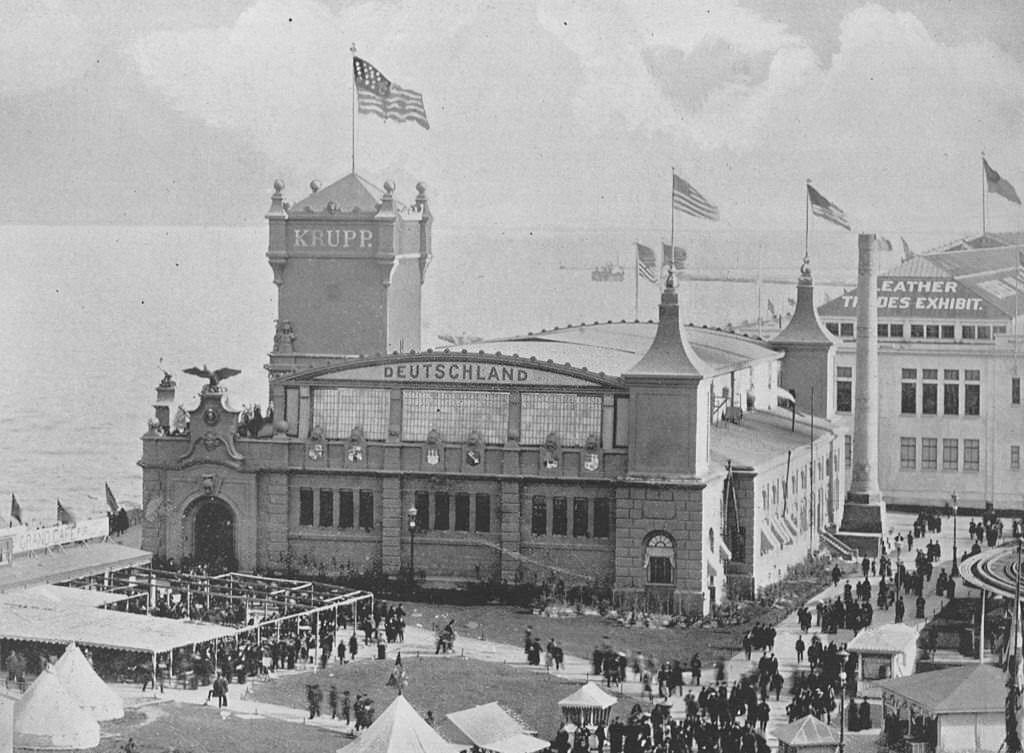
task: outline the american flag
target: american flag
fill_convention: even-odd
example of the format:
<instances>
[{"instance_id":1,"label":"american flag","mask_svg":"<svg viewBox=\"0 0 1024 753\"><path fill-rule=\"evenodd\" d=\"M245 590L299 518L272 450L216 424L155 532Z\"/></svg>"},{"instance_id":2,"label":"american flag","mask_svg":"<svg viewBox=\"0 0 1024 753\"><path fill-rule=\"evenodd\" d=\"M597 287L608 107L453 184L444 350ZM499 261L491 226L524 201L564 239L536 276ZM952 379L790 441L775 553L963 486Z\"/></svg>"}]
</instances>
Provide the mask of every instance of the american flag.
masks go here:
<instances>
[{"instance_id":1,"label":"american flag","mask_svg":"<svg viewBox=\"0 0 1024 753\"><path fill-rule=\"evenodd\" d=\"M848 230L852 230L851 225L843 210L828 200L812 186L808 183L807 188L807 193L811 208L813 214Z\"/></svg>"},{"instance_id":2,"label":"american flag","mask_svg":"<svg viewBox=\"0 0 1024 753\"><path fill-rule=\"evenodd\" d=\"M645 279L652 283L657 283L658 279L658 265L655 253L651 248L637 242L637 254L636 269L638 274Z\"/></svg>"},{"instance_id":3,"label":"american flag","mask_svg":"<svg viewBox=\"0 0 1024 753\"><path fill-rule=\"evenodd\" d=\"M673 173L673 209L692 215L715 221L719 220L719 209L710 202L698 191L686 181Z\"/></svg>"},{"instance_id":4,"label":"american flag","mask_svg":"<svg viewBox=\"0 0 1024 753\"><path fill-rule=\"evenodd\" d=\"M676 271L684 269L687 257L687 252L685 248L678 246L672 246L663 242L662 244L663 256L663 266L667 266L671 265Z\"/></svg>"},{"instance_id":5,"label":"american flag","mask_svg":"<svg viewBox=\"0 0 1024 753\"><path fill-rule=\"evenodd\" d=\"M390 119L400 122L412 121L429 130L429 125L424 107L422 95L418 92L400 87L389 80L373 65L358 57L353 57L354 82L357 94L359 112L365 114L375 114L386 120Z\"/></svg>"}]
</instances>

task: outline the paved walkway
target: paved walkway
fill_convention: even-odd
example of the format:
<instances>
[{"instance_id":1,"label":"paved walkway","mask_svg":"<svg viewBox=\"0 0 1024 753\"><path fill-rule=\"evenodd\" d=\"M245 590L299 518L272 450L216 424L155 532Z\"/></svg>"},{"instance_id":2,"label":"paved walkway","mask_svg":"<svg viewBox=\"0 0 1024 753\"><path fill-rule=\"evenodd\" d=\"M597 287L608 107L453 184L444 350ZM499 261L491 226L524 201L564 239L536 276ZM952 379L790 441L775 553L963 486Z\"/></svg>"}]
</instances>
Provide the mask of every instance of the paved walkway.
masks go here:
<instances>
[{"instance_id":1,"label":"paved walkway","mask_svg":"<svg viewBox=\"0 0 1024 753\"><path fill-rule=\"evenodd\" d=\"M794 643L800 633L795 611L776 625L775 653L785 684L779 702L770 697L771 717L765 738L773 748L777 747L776 730L787 723L786 706L790 702L793 678L797 672L808 670L808 664L797 665ZM228 708L222 712L234 715L272 718L290 722L315 725L341 733L350 733L352 729L341 721L322 717L308 721L306 710L258 702L248 692L248 686L230 685ZM455 656L514 665L533 672L548 672L547 668L527 666L522 647L476 639L460 634L456 642ZM128 706L136 707L162 701L203 704L208 689L183 690L166 687L164 694L141 693L136 686L119 686ZM935 537L941 545L943 560L936 565L932 581L925 584L926 614L931 618L946 601L934 593L934 579L944 566L949 573L953 542L952 521L944 518L942 533ZM412 616L400 649L405 657L434 656L434 634L432 630L415 625L415 616ZM845 734L849 753L871 749L880 729L881 715L876 692L872 710L873 729ZM589 659L566 655L562 670L555 673L559 677L582 684L592 679L603 682L589 674L591 667ZM731 682L755 668L759 655L755 652L748 661L740 649L726 664L727 680ZM893 532L905 535L911 527L914 515L891 512L888 517ZM621 688L610 689L612 693L624 698L640 699L641 687L637 681L627 680ZM824 599L833 600L842 594L845 577L838 585L828 587L807 602L809 607ZM893 620L893 611L875 610L872 624L876 626ZM835 635L821 635L823 643L848 641L853 636L849 630ZM913 602L911 598L904 620L906 624L917 627L926 620L913 618ZM963 529L958 542L962 552L966 543L969 518L962 516ZM977 595L958 581L957 591L959 598ZM374 651L360 651L357 661L373 660ZM673 700L673 713L680 714L682 698L676 695ZM913 555L903 551L900 556L911 570ZM852 584L862 578L859 566L849 579ZM809 644L811 635L821 633L819 628L813 626L804 641ZM389 661L393 659L396 646L388 646ZM831 722L838 732L838 713ZM873 588L877 588L877 576L871 579ZM329 663L327 672L337 665Z\"/></svg>"}]
</instances>

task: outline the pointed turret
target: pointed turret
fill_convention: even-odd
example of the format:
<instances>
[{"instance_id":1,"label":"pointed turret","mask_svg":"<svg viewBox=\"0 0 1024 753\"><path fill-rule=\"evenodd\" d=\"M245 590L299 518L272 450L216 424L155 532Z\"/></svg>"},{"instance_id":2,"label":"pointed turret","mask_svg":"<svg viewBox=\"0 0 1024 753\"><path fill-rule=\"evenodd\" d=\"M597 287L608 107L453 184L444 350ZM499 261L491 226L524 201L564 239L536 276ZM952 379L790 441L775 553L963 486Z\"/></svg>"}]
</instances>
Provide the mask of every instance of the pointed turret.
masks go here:
<instances>
[{"instance_id":1,"label":"pointed turret","mask_svg":"<svg viewBox=\"0 0 1024 753\"><path fill-rule=\"evenodd\" d=\"M770 345L786 353L781 365L780 384L795 395L799 410L831 419L835 411L834 378L834 364L836 341L821 323L814 302L814 287L809 258L805 255L800 271L800 276L797 285L797 302L792 316L786 327L772 341Z\"/></svg>"},{"instance_id":2,"label":"pointed turret","mask_svg":"<svg viewBox=\"0 0 1024 753\"><path fill-rule=\"evenodd\" d=\"M649 349L636 365L624 373L623 377L630 391L629 412L629 474L644 476L699 476L706 470L708 461L709 387L703 376L710 371L688 341L685 331L680 325L678 296L674 274L669 273L662 293L657 331Z\"/></svg>"}]
</instances>

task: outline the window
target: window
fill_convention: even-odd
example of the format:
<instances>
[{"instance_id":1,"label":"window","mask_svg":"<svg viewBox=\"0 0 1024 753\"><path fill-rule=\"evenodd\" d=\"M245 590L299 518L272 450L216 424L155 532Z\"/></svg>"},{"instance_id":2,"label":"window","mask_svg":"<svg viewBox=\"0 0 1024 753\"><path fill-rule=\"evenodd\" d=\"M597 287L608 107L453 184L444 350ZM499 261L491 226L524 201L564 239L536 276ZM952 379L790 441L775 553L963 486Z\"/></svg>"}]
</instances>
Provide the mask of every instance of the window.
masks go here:
<instances>
[{"instance_id":1,"label":"window","mask_svg":"<svg viewBox=\"0 0 1024 753\"><path fill-rule=\"evenodd\" d=\"M535 495L532 500L531 533L534 535L546 535L547 531L547 506L546 497L539 495Z\"/></svg>"},{"instance_id":2,"label":"window","mask_svg":"<svg viewBox=\"0 0 1024 753\"><path fill-rule=\"evenodd\" d=\"M963 471L980 471L980 440L976 439L963 439Z\"/></svg>"},{"instance_id":3,"label":"window","mask_svg":"<svg viewBox=\"0 0 1024 753\"><path fill-rule=\"evenodd\" d=\"M475 494L475 532L489 533L491 529L490 495L486 494Z\"/></svg>"},{"instance_id":4,"label":"window","mask_svg":"<svg viewBox=\"0 0 1024 753\"><path fill-rule=\"evenodd\" d=\"M470 531L470 498L468 494L464 493L455 493L455 508L454 531Z\"/></svg>"},{"instance_id":5,"label":"window","mask_svg":"<svg viewBox=\"0 0 1024 753\"><path fill-rule=\"evenodd\" d=\"M320 510L319 525L322 527L333 527L334 523L333 517L334 499L333 491L329 489L321 489L319 493L320 501Z\"/></svg>"},{"instance_id":6,"label":"window","mask_svg":"<svg viewBox=\"0 0 1024 753\"><path fill-rule=\"evenodd\" d=\"M962 325L962 339L976 339L976 329L974 325Z\"/></svg>"},{"instance_id":7,"label":"window","mask_svg":"<svg viewBox=\"0 0 1024 753\"><path fill-rule=\"evenodd\" d=\"M955 471L959 470L959 439L943 439L943 470L950 471Z\"/></svg>"},{"instance_id":8,"label":"window","mask_svg":"<svg viewBox=\"0 0 1024 753\"><path fill-rule=\"evenodd\" d=\"M916 414L917 392L917 387L916 382L903 382L901 385L901 413L906 414Z\"/></svg>"},{"instance_id":9,"label":"window","mask_svg":"<svg viewBox=\"0 0 1024 753\"><path fill-rule=\"evenodd\" d=\"M521 394L521 445L542 445L551 432L557 433L563 447L582 447L590 435L600 436L602 420L602 398L598 396L580 395L569 393L525 393Z\"/></svg>"},{"instance_id":10,"label":"window","mask_svg":"<svg viewBox=\"0 0 1024 753\"><path fill-rule=\"evenodd\" d=\"M943 384L943 412L947 415L959 415L959 406L960 386L958 382L947 382Z\"/></svg>"},{"instance_id":11,"label":"window","mask_svg":"<svg viewBox=\"0 0 1024 753\"><path fill-rule=\"evenodd\" d=\"M890 337L897 338L902 338L904 335L904 324L890 324Z\"/></svg>"},{"instance_id":12,"label":"window","mask_svg":"<svg viewBox=\"0 0 1024 753\"><path fill-rule=\"evenodd\" d=\"M1011 380L1011 404L1019 405L1021 401L1021 381L1019 377L1013 377Z\"/></svg>"},{"instance_id":13,"label":"window","mask_svg":"<svg viewBox=\"0 0 1024 753\"><path fill-rule=\"evenodd\" d=\"M386 439L390 408L390 389L334 388L314 387L312 391L312 425L322 429L327 439L348 438L355 426L362 426L366 440L382 440Z\"/></svg>"},{"instance_id":14,"label":"window","mask_svg":"<svg viewBox=\"0 0 1024 753\"><path fill-rule=\"evenodd\" d=\"M552 499L552 520L551 531L552 535L561 535L563 536L567 534L567 500L563 497L556 497Z\"/></svg>"},{"instance_id":15,"label":"window","mask_svg":"<svg viewBox=\"0 0 1024 753\"><path fill-rule=\"evenodd\" d=\"M463 442L473 430L479 431L486 444L504 444L508 435L509 394L505 392L489 392L454 390L403 390L402 441L423 442L431 429L436 429L445 441Z\"/></svg>"},{"instance_id":16,"label":"window","mask_svg":"<svg viewBox=\"0 0 1024 753\"><path fill-rule=\"evenodd\" d=\"M1010 445L1010 466L1012 470L1020 470L1020 445Z\"/></svg>"},{"instance_id":17,"label":"window","mask_svg":"<svg viewBox=\"0 0 1024 753\"><path fill-rule=\"evenodd\" d=\"M888 324L879 323L877 326L877 334L880 338L884 337L888 337L889 333L889 328Z\"/></svg>"},{"instance_id":18,"label":"window","mask_svg":"<svg viewBox=\"0 0 1024 753\"><path fill-rule=\"evenodd\" d=\"M937 414L938 408L938 384L934 381L923 381L922 386L922 400L921 413L924 415L933 415ZM923 380L937 380L938 376L937 370L933 369L925 369L923 372Z\"/></svg>"},{"instance_id":19,"label":"window","mask_svg":"<svg viewBox=\"0 0 1024 753\"><path fill-rule=\"evenodd\" d=\"M980 415L980 384L973 384L969 383L965 384L964 399L964 415L975 416Z\"/></svg>"},{"instance_id":20,"label":"window","mask_svg":"<svg viewBox=\"0 0 1024 753\"><path fill-rule=\"evenodd\" d=\"M853 323L840 323L840 336L843 337L852 338L854 335L854 327Z\"/></svg>"},{"instance_id":21,"label":"window","mask_svg":"<svg viewBox=\"0 0 1024 753\"><path fill-rule=\"evenodd\" d=\"M925 334L926 338L931 339L939 339L939 325L925 325Z\"/></svg>"},{"instance_id":22,"label":"window","mask_svg":"<svg viewBox=\"0 0 1024 753\"><path fill-rule=\"evenodd\" d=\"M652 584L673 584L674 543L668 536L661 534L656 534L648 541L644 553L645 566L648 572L648 582Z\"/></svg>"},{"instance_id":23,"label":"window","mask_svg":"<svg viewBox=\"0 0 1024 753\"><path fill-rule=\"evenodd\" d=\"M312 488L300 488L299 493L299 526L314 526L314 493Z\"/></svg>"},{"instance_id":24,"label":"window","mask_svg":"<svg viewBox=\"0 0 1024 753\"><path fill-rule=\"evenodd\" d=\"M339 505L338 528L354 528L354 496L352 490L339 490Z\"/></svg>"},{"instance_id":25,"label":"window","mask_svg":"<svg viewBox=\"0 0 1024 753\"><path fill-rule=\"evenodd\" d=\"M614 403L614 434L613 445L618 448L628 446L628 420L629 398L621 396L616 396Z\"/></svg>"},{"instance_id":26,"label":"window","mask_svg":"<svg viewBox=\"0 0 1024 753\"><path fill-rule=\"evenodd\" d=\"M900 437L900 466L902 470L914 470L916 467L916 438L912 437Z\"/></svg>"},{"instance_id":27,"label":"window","mask_svg":"<svg viewBox=\"0 0 1024 753\"><path fill-rule=\"evenodd\" d=\"M416 511L415 518L417 532L425 532L429 530L430 515L429 498L429 494L424 491L416 491L414 497L414 506Z\"/></svg>"},{"instance_id":28,"label":"window","mask_svg":"<svg viewBox=\"0 0 1024 753\"><path fill-rule=\"evenodd\" d=\"M924 338L924 326L919 324L910 324L910 338Z\"/></svg>"},{"instance_id":29,"label":"window","mask_svg":"<svg viewBox=\"0 0 1024 753\"><path fill-rule=\"evenodd\" d=\"M853 403L852 388L852 367L837 366L836 401L837 410L841 412L851 412Z\"/></svg>"},{"instance_id":30,"label":"window","mask_svg":"<svg viewBox=\"0 0 1024 753\"><path fill-rule=\"evenodd\" d=\"M593 534L595 538L606 538L610 537L611 519L610 501L606 498L598 498L594 500L594 509Z\"/></svg>"},{"instance_id":31,"label":"window","mask_svg":"<svg viewBox=\"0 0 1024 753\"><path fill-rule=\"evenodd\" d=\"M436 492L434 496L434 530L446 531L450 529L450 502L448 492Z\"/></svg>"},{"instance_id":32,"label":"window","mask_svg":"<svg viewBox=\"0 0 1024 753\"><path fill-rule=\"evenodd\" d=\"M588 537L589 500L585 498L575 498L573 501L573 537Z\"/></svg>"},{"instance_id":33,"label":"window","mask_svg":"<svg viewBox=\"0 0 1024 753\"><path fill-rule=\"evenodd\" d=\"M979 325L977 328L978 339L987 340L991 339L992 336L991 331L991 327L987 325Z\"/></svg>"},{"instance_id":34,"label":"window","mask_svg":"<svg viewBox=\"0 0 1024 753\"><path fill-rule=\"evenodd\" d=\"M952 325L941 325L941 338L946 339L955 339L955 327Z\"/></svg>"},{"instance_id":35,"label":"window","mask_svg":"<svg viewBox=\"0 0 1024 753\"><path fill-rule=\"evenodd\" d=\"M937 470L937 455L938 439L933 437L923 437L921 440L921 470Z\"/></svg>"},{"instance_id":36,"label":"window","mask_svg":"<svg viewBox=\"0 0 1024 753\"><path fill-rule=\"evenodd\" d=\"M359 511L358 515L359 521L359 527L368 531L374 529L374 499L373 492L369 490L360 490L359 495Z\"/></svg>"},{"instance_id":37,"label":"window","mask_svg":"<svg viewBox=\"0 0 1024 753\"><path fill-rule=\"evenodd\" d=\"M839 324L836 322L827 322L825 325L827 331L836 336L840 335L839 334Z\"/></svg>"}]
</instances>

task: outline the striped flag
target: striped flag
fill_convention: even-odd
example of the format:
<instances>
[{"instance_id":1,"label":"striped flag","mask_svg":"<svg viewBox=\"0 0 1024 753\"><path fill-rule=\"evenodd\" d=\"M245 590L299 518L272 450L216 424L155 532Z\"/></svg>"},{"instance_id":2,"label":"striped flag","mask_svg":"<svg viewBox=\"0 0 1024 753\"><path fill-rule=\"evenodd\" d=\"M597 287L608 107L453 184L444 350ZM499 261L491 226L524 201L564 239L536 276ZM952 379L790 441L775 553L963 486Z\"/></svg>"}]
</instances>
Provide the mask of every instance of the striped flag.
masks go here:
<instances>
[{"instance_id":1,"label":"striped flag","mask_svg":"<svg viewBox=\"0 0 1024 753\"><path fill-rule=\"evenodd\" d=\"M987 189L989 193L995 193L1014 203L1021 205L1021 201L1014 187L987 163L987 159L983 158L983 166L986 178Z\"/></svg>"},{"instance_id":2,"label":"striped flag","mask_svg":"<svg viewBox=\"0 0 1024 753\"><path fill-rule=\"evenodd\" d=\"M676 270L684 270L687 257L687 252L685 248L678 246L671 246L662 242L663 258L663 266L671 266Z\"/></svg>"},{"instance_id":3,"label":"striped flag","mask_svg":"<svg viewBox=\"0 0 1024 753\"><path fill-rule=\"evenodd\" d=\"M65 525L75 525L76 522L74 516L62 504L58 498L57 503L57 515L59 523Z\"/></svg>"},{"instance_id":4,"label":"striped flag","mask_svg":"<svg viewBox=\"0 0 1024 753\"><path fill-rule=\"evenodd\" d=\"M11 499L10 516L12 522L16 520L19 525L23 525L22 512L20 505L16 499L15 495L12 491Z\"/></svg>"},{"instance_id":5,"label":"striped flag","mask_svg":"<svg viewBox=\"0 0 1024 753\"><path fill-rule=\"evenodd\" d=\"M842 227L847 230L852 230L851 225L842 209L829 201L811 185L808 182L807 189L807 193L811 208L813 214L826 220Z\"/></svg>"},{"instance_id":6,"label":"striped flag","mask_svg":"<svg viewBox=\"0 0 1024 753\"><path fill-rule=\"evenodd\" d=\"M698 191L686 181L677 175L673 174L673 208L681 212L715 221L719 220L719 209L710 202Z\"/></svg>"},{"instance_id":7,"label":"striped flag","mask_svg":"<svg viewBox=\"0 0 1024 753\"><path fill-rule=\"evenodd\" d=\"M107 483L105 483L105 489L106 501L112 514L117 514L119 510L119 506L115 497L112 491Z\"/></svg>"},{"instance_id":8,"label":"striped flag","mask_svg":"<svg viewBox=\"0 0 1024 753\"><path fill-rule=\"evenodd\" d=\"M655 253L651 248L636 242L637 251L636 272L642 277L652 283L657 283L659 275L657 259Z\"/></svg>"},{"instance_id":9,"label":"striped flag","mask_svg":"<svg viewBox=\"0 0 1024 753\"><path fill-rule=\"evenodd\" d=\"M358 57L353 57L354 80L357 96L359 112L365 114L375 114L386 120L390 119L399 122L415 122L424 128L430 129L424 107L422 95L418 92L400 87L389 80L373 65Z\"/></svg>"}]
</instances>

